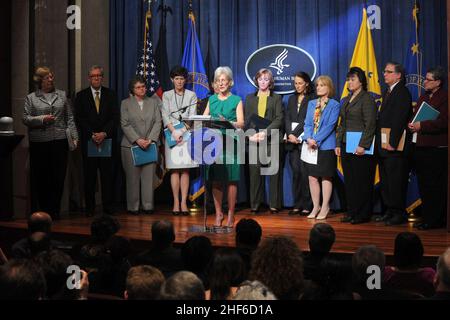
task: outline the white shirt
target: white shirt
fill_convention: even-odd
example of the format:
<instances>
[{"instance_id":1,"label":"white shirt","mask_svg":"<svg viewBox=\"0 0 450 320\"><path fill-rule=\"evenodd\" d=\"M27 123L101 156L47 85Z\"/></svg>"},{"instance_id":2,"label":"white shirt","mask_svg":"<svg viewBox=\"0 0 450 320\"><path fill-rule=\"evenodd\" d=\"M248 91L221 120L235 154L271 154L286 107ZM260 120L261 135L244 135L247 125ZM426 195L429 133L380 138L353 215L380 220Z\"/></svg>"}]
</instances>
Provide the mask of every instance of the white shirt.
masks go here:
<instances>
[{"instance_id":1,"label":"white shirt","mask_svg":"<svg viewBox=\"0 0 450 320\"><path fill-rule=\"evenodd\" d=\"M96 92L100 93L98 94L100 100L101 98L101 86L98 90L94 89L91 85L90 89L91 87L91 91L93 96L93 98L95 102Z\"/></svg>"},{"instance_id":2,"label":"white shirt","mask_svg":"<svg viewBox=\"0 0 450 320\"><path fill-rule=\"evenodd\" d=\"M143 108L144 101L138 101L138 103L142 112Z\"/></svg>"},{"instance_id":3,"label":"white shirt","mask_svg":"<svg viewBox=\"0 0 450 320\"><path fill-rule=\"evenodd\" d=\"M394 88L400 81L397 82L391 86L390 87L390 91L392 94L392 92Z\"/></svg>"}]
</instances>

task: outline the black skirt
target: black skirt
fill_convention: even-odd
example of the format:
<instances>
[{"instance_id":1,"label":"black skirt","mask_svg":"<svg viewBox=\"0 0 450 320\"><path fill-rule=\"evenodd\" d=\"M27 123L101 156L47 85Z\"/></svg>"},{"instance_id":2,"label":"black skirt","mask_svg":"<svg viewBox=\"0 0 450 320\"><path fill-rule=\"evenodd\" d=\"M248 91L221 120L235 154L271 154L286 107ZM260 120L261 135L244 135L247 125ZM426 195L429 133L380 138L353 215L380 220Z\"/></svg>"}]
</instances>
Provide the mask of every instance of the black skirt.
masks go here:
<instances>
[{"instance_id":1,"label":"black skirt","mask_svg":"<svg viewBox=\"0 0 450 320\"><path fill-rule=\"evenodd\" d=\"M311 164L306 163L308 171L308 176L321 177L334 177L337 166L337 161L336 156L334 150L318 150L318 160L317 165Z\"/></svg>"}]
</instances>

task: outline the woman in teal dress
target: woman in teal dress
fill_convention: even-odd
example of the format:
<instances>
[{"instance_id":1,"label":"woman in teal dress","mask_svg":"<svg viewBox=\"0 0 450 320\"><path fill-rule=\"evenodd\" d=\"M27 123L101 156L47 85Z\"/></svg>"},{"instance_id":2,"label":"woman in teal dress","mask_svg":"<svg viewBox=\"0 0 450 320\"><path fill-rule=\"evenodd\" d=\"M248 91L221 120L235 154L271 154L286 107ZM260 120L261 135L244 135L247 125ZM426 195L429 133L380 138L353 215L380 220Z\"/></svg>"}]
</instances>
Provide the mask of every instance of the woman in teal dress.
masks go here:
<instances>
[{"instance_id":1,"label":"woman in teal dress","mask_svg":"<svg viewBox=\"0 0 450 320\"><path fill-rule=\"evenodd\" d=\"M221 183L227 183L228 193L228 218L226 226L230 228L234 227L234 217L237 194L237 183L240 179L240 168L237 156L237 149L235 145L235 152L229 155L225 149L223 156L223 164L213 164L206 167L206 179L212 181L212 190L216 215L215 227L221 227L224 219L222 208L223 191L221 188ZM236 129L244 128L244 116L243 105L240 97L232 94L230 90L234 83L231 69L228 67L218 67L215 72L214 81L219 92L210 97L204 115L210 115L214 119L224 119L230 121ZM234 163L229 163L232 158Z\"/></svg>"}]
</instances>

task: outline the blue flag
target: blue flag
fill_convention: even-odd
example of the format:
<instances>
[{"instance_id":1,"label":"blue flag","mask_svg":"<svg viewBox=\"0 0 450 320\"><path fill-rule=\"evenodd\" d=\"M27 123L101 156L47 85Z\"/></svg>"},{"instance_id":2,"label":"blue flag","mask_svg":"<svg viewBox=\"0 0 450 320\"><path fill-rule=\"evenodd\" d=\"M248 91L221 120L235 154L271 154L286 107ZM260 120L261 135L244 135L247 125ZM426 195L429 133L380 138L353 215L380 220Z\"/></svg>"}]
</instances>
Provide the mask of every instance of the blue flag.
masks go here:
<instances>
[{"instance_id":1,"label":"blue flag","mask_svg":"<svg viewBox=\"0 0 450 320\"><path fill-rule=\"evenodd\" d=\"M186 85L186 88L195 92L198 99L198 101L207 97L209 93L209 85L197 36L195 25L195 16L191 9L188 17L189 23L188 28L188 32L182 61L182 65L188 70L188 77ZM189 194L190 201L193 201L203 194L204 190L204 180L200 169L200 174L197 178L191 179Z\"/></svg>"}]
</instances>

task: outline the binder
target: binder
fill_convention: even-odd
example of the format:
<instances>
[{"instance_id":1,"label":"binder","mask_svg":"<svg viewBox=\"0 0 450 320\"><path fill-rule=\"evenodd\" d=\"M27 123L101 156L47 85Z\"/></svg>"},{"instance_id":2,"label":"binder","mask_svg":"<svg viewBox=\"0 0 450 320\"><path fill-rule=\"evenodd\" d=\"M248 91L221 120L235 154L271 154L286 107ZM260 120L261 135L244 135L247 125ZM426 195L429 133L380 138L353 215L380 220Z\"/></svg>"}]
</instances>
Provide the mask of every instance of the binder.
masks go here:
<instances>
[{"instance_id":1,"label":"binder","mask_svg":"<svg viewBox=\"0 0 450 320\"><path fill-rule=\"evenodd\" d=\"M390 136L391 128L381 128L381 146L383 149L387 149L387 144L388 144L390 140ZM406 130L403 130L403 133L399 142L398 146L396 147L396 151L402 151L404 150L406 134Z\"/></svg>"},{"instance_id":2,"label":"binder","mask_svg":"<svg viewBox=\"0 0 450 320\"><path fill-rule=\"evenodd\" d=\"M88 140L87 149L87 156L90 157L111 157L112 143L112 139L104 139L102 143L99 145L95 144L91 139Z\"/></svg>"},{"instance_id":3,"label":"binder","mask_svg":"<svg viewBox=\"0 0 450 320\"><path fill-rule=\"evenodd\" d=\"M415 116L411 122L413 123L418 122L430 120L436 120L440 114L441 113L431 106L426 102L424 101L421 105Z\"/></svg>"},{"instance_id":4,"label":"binder","mask_svg":"<svg viewBox=\"0 0 450 320\"><path fill-rule=\"evenodd\" d=\"M356 150L356 149L359 145L360 140L362 135L362 132L347 132L346 135L346 153L350 153L354 154ZM375 136L369 149L365 149L365 154L368 155L373 155L374 149Z\"/></svg>"},{"instance_id":5,"label":"binder","mask_svg":"<svg viewBox=\"0 0 450 320\"><path fill-rule=\"evenodd\" d=\"M272 121L259 116L256 114L252 114L245 123L245 130L251 129L255 129L257 131L265 129L270 125Z\"/></svg>"},{"instance_id":6,"label":"binder","mask_svg":"<svg viewBox=\"0 0 450 320\"><path fill-rule=\"evenodd\" d=\"M179 124L174 125L174 127L176 130L180 130L184 131L183 134L183 141L187 141L190 137L191 136L191 132L188 130L186 128L183 122L177 123ZM173 147L178 143L175 142L177 141L173 139L171 132L167 127L166 129L164 129L165 141L171 149Z\"/></svg>"},{"instance_id":7,"label":"binder","mask_svg":"<svg viewBox=\"0 0 450 320\"><path fill-rule=\"evenodd\" d=\"M131 152L134 166L140 166L154 162L157 162L158 157L157 152L157 148L155 143L151 143L149 147L145 150L141 149L139 146L135 146L131 147Z\"/></svg>"}]
</instances>

